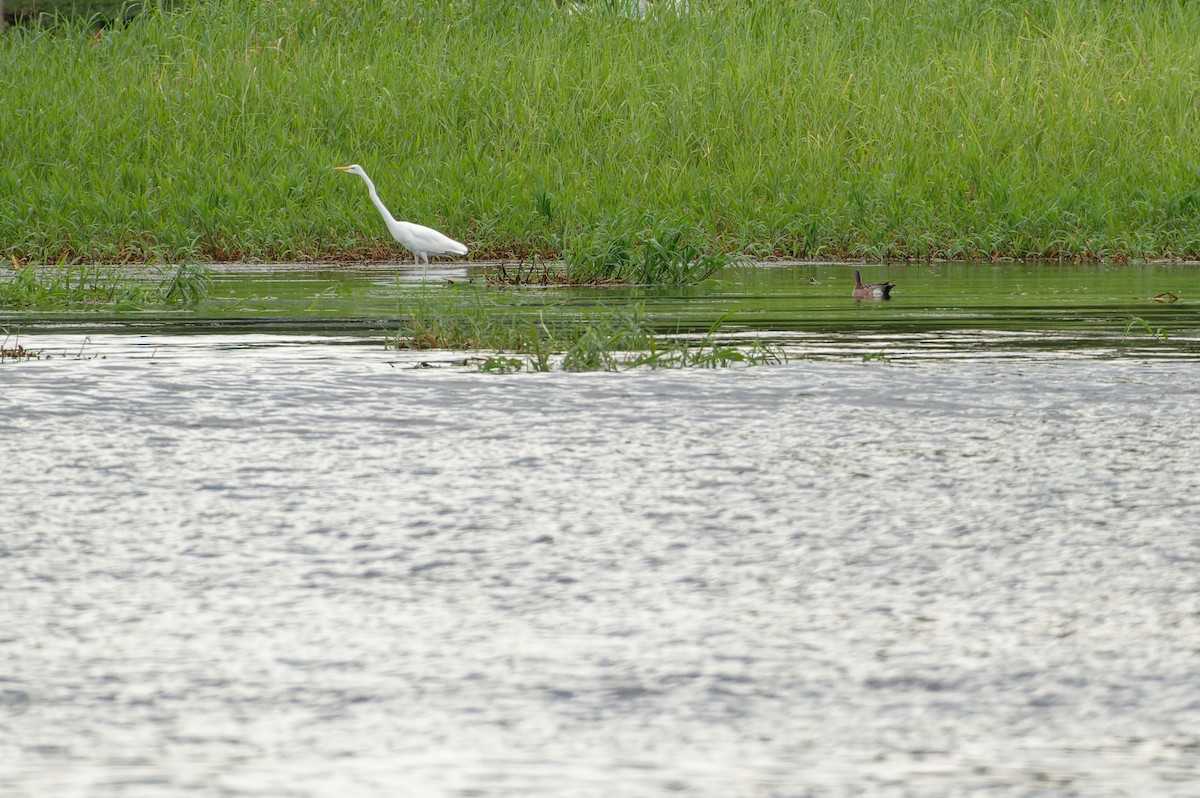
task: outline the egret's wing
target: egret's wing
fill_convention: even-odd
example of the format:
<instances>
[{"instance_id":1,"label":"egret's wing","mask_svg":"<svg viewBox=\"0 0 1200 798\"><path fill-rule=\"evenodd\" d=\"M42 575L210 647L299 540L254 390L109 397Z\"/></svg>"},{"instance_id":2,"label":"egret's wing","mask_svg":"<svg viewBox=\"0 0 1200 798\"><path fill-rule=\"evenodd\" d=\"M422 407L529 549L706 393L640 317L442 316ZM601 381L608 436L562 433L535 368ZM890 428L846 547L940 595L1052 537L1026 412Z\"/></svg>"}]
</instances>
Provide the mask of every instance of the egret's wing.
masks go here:
<instances>
[{"instance_id":1,"label":"egret's wing","mask_svg":"<svg viewBox=\"0 0 1200 798\"><path fill-rule=\"evenodd\" d=\"M417 250L437 254L442 253L465 254L469 251L465 245L452 239L438 231L423 225L412 223L404 223L407 227L409 233L417 244Z\"/></svg>"}]
</instances>

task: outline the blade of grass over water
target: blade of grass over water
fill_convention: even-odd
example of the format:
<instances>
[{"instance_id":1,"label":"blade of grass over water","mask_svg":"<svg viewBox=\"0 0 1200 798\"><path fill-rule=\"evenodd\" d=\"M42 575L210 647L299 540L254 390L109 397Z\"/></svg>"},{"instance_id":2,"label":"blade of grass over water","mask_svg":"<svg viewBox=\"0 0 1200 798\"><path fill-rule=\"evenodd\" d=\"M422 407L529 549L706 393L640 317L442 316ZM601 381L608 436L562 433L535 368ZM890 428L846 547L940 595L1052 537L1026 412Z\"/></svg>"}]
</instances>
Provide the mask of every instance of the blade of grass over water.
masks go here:
<instances>
[{"instance_id":1,"label":"blade of grass over water","mask_svg":"<svg viewBox=\"0 0 1200 798\"><path fill-rule=\"evenodd\" d=\"M885 4L870 0L710 0L685 4L652 3L647 14L582 13L548 0L354 0L333 6L300 0L213 0L147 12L96 34L85 22L9 30L0 39L0 251L19 260L97 262L391 257L399 253L357 185L337 180L329 166L362 162L396 217L431 225L468 244L478 256L563 256L602 271L594 255L608 253L637 281L650 240L676 230L700 252L818 258L1199 256L1200 241L1200 4L1180 2L953 0Z\"/></svg>"}]
</instances>

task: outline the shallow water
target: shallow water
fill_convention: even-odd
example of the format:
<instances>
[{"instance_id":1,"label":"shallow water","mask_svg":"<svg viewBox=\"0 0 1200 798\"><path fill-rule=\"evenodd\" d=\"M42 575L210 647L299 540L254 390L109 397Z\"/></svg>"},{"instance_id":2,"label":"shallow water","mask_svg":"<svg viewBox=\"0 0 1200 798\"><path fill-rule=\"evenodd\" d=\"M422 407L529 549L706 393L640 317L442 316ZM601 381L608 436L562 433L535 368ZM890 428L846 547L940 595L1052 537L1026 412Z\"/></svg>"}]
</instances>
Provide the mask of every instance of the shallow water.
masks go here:
<instances>
[{"instance_id":1,"label":"shallow water","mask_svg":"<svg viewBox=\"0 0 1200 798\"><path fill-rule=\"evenodd\" d=\"M845 345L827 331L778 330L795 356L786 366L712 371L483 375L458 368L416 368L454 357L396 353L368 335L77 332L27 333L22 342L55 357L0 366L0 586L0 795L491 796L1189 795L1200 778L1200 542L1194 530L1200 484L1199 372L1182 327L1167 342L1120 343L1119 331L857 331ZM861 362L873 335L889 335L891 362Z\"/></svg>"},{"instance_id":2,"label":"shallow water","mask_svg":"<svg viewBox=\"0 0 1200 798\"><path fill-rule=\"evenodd\" d=\"M890 280L898 284L891 301L856 303L850 299L854 267L838 264L783 263L730 268L713 280L692 287L520 288L483 289L496 264L435 264L427 273L392 264L369 267L215 265L213 295L194 309L151 307L122 313L0 308L0 326L12 331L293 333L381 336L392 331L421 303L430 302L439 310L452 307L484 308L489 315L533 317L639 305L662 332L705 332L715 320L725 318L724 331L753 333L772 339L798 332L838 339L857 335L918 336L964 332L1057 333L1060 342L1075 334L1086 341L1100 334L1119 337L1134 320L1133 343L1148 337L1142 324L1178 337L1176 351L1200 330L1200 267L1194 264L1078 265L1008 263L862 266L867 282Z\"/></svg>"}]
</instances>

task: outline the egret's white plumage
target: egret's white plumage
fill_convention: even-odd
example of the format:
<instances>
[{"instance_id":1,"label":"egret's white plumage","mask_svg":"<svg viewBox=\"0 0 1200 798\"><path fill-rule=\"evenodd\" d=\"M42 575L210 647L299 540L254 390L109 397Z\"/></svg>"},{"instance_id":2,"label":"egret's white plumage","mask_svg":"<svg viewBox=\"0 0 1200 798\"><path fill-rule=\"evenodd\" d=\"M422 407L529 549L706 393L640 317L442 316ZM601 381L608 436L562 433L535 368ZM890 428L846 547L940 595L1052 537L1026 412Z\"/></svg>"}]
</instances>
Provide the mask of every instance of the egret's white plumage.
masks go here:
<instances>
[{"instance_id":1,"label":"egret's white plumage","mask_svg":"<svg viewBox=\"0 0 1200 798\"><path fill-rule=\"evenodd\" d=\"M383 218L388 229L394 239L414 255L415 262L418 266L423 258L428 266L430 256L449 255L465 255L469 252L466 246L429 227L419 224L396 220L382 202L371 179L360 165L354 164L349 166L335 167L335 170L358 175L366 182L370 198Z\"/></svg>"}]
</instances>

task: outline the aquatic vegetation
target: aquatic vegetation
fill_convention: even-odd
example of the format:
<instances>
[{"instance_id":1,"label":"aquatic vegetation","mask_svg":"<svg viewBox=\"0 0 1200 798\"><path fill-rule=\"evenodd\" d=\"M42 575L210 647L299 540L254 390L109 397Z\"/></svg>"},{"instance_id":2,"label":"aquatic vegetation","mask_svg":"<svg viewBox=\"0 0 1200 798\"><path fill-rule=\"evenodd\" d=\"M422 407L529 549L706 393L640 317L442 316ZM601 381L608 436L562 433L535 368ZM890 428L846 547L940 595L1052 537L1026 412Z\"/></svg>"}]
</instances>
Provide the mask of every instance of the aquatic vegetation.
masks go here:
<instances>
[{"instance_id":1,"label":"aquatic vegetation","mask_svg":"<svg viewBox=\"0 0 1200 798\"><path fill-rule=\"evenodd\" d=\"M86 24L9 30L0 42L0 253L45 262L395 257L395 248L382 229L363 226L361 187L337 180L330 167L357 158L382 185L411 188L391 203L397 213L452 232L482 257L569 256L583 278L662 282L697 279L705 264L672 251L663 227L677 227L703 252L824 258L1200 256L1200 47L1200 4L1177 2L934 0L928 2L705 0L634 20L621 13L572 13L546 0L491 3L474 0L351 0L334 8L304 0L214 0L165 11L157 6L97 38ZM638 236L647 229L669 257ZM625 231L613 227L618 218L640 222Z\"/></svg>"},{"instance_id":2,"label":"aquatic vegetation","mask_svg":"<svg viewBox=\"0 0 1200 798\"><path fill-rule=\"evenodd\" d=\"M721 336L721 328L728 322L730 313L720 317L701 337L657 332L640 305L582 310L565 305L523 312L490 304L479 294L473 302L452 304L444 300L424 300L414 303L404 326L388 339L387 346L399 349L439 349L487 352L463 362L484 371L505 373L515 371L612 371L640 367L656 368L717 367L764 365L786 362L783 350L755 338L747 343L737 343Z\"/></svg>"},{"instance_id":3,"label":"aquatic vegetation","mask_svg":"<svg viewBox=\"0 0 1200 798\"><path fill-rule=\"evenodd\" d=\"M35 307L42 308L81 307L139 307L157 299L157 291L155 286L120 276L114 269L102 267L43 268L32 265L25 265L12 278L0 280L0 307Z\"/></svg>"},{"instance_id":4,"label":"aquatic vegetation","mask_svg":"<svg viewBox=\"0 0 1200 798\"><path fill-rule=\"evenodd\" d=\"M587 284L624 283L639 285L682 285L699 283L735 260L732 255L707 253L689 239L688 231L681 227L666 227L631 233L623 221L619 219L614 223L597 227L568 238L563 253L566 274L574 282Z\"/></svg>"},{"instance_id":5,"label":"aquatic vegetation","mask_svg":"<svg viewBox=\"0 0 1200 798\"><path fill-rule=\"evenodd\" d=\"M526 319L518 313L498 306L482 294L475 293L469 302L457 302L438 297L423 296L415 298L406 308L407 314L402 327L385 341L388 348L422 350L524 350L537 338L536 320Z\"/></svg>"},{"instance_id":6,"label":"aquatic vegetation","mask_svg":"<svg viewBox=\"0 0 1200 798\"><path fill-rule=\"evenodd\" d=\"M1152 327L1150 323L1143 318L1136 316L1131 316L1122 333L1121 341L1124 342L1129 338L1131 331L1136 328L1148 336L1160 342L1165 343L1169 340L1168 334L1163 327Z\"/></svg>"},{"instance_id":7,"label":"aquatic vegetation","mask_svg":"<svg viewBox=\"0 0 1200 798\"><path fill-rule=\"evenodd\" d=\"M168 269L160 279L111 267L98 266L48 267L26 265L16 269L14 276L0 276L0 308L77 309L95 309L134 310L149 306L175 304L191 306L205 299L211 289L211 279L205 266L182 265Z\"/></svg>"},{"instance_id":8,"label":"aquatic vegetation","mask_svg":"<svg viewBox=\"0 0 1200 798\"><path fill-rule=\"evenodd\" d=\"M521 261L513 265L503 262L484 276L488 284L499 287L506 286L541 286L546 287L554 285L578 285L579 283L562 269L535 256L529 262Z\"/></svg>"},{"instance_id":9,"label":"aquatic vegetation","mask_svg":"<svg viewBox=\"0 0 1200 798\"><path fill-rule=\"evenodd\" d=\"M521 358L505 356L489 356L485 358L464 361L464 365L476 365L480 371L491 373L511 373L525 371L528 362Z\"/></svg>"},{"instance_id":10,"label":"aquatic vegetation","mask_svg":"<svg viewBox=\"0 0 1200 798\"><path fill-rule=\"evenodd\" d=\"M186 305L195 305L207 298L210 294L212 289L212 282L209 270L202 266L185 264L177 267L160 287L164 302L173 302Z\"/></svg>"},{"instance_id":11,"label":"aquatic vegetation","mask_svg":"<svg viewBox=\"0 0 1200 798\"><path fill-rule=\"evenodd\" d=\"M17 362L29 360L41 359L42 353L38 350L29 350L21 345L16 345L11 347L5 346L0 348L0 363L12 361Z\"/></svg>"},{"instance_id":12,"label":"aquatic vegetation","mask_svg":"<svg viewBox=\"0 0 1200 798\"><path fill-rule=\"evenodd\" d=\"M25 347L5 328L0 328L0 332L4 332L4 337L0 344L0 363L9 362L16 362L40 359L43 354L41 350L30 350Z\"/></svg>"},{"instance_id":13,"label":"aquatic vegetation","mask_svg":"<svg viewBox=\"0 0 1200 798\"><path fill-rule=\"evenodd\" d=\"M677 228L666 229L656 237L646 232L637 237L627 232L614 232L603 227L573 237L567 245L562 262L549 263L534 256L529 262L521 261L514 265L502 263L486 275L487 282L496 286L538 286L695 285L708 279L720 270L739 261L738 257L729 254L704 252L697 245L686 240L684 231Z\"/></svg>"}]
</instances>

